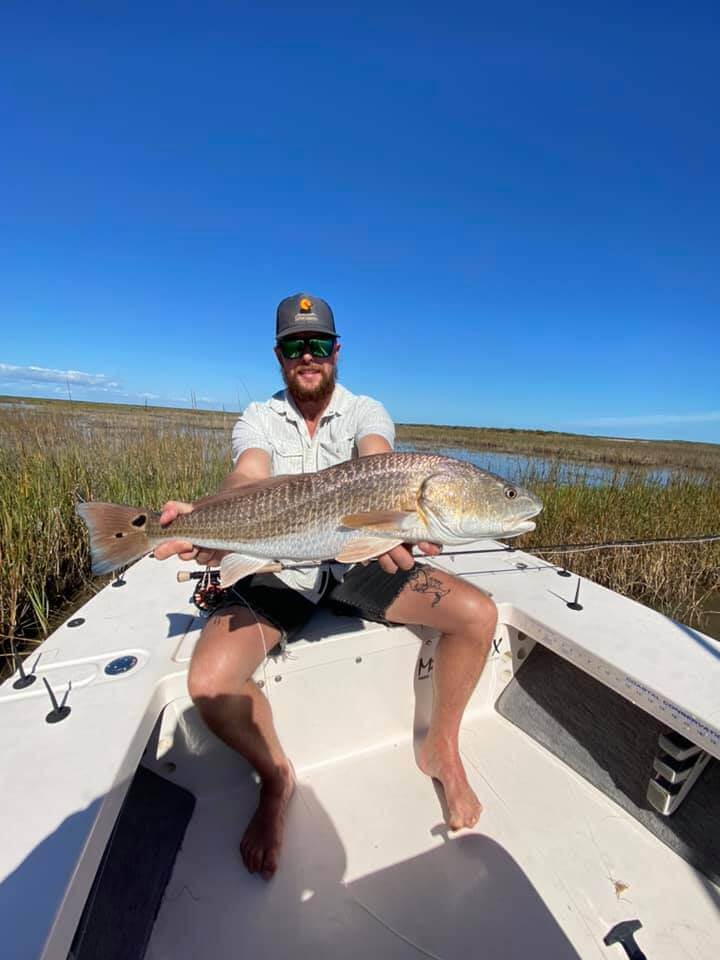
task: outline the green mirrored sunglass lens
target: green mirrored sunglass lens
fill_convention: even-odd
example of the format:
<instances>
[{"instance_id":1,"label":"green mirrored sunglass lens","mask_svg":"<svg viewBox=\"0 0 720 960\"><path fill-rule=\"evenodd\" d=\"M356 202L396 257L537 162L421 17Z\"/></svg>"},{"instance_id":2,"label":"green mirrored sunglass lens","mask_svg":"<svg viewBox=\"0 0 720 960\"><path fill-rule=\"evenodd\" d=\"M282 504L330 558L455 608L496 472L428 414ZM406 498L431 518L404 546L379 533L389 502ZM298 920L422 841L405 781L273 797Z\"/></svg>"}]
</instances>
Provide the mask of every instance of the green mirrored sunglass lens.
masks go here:
<instances>
[{"instance_id":1,"label":"green mirrored sunglass lens","mask_svg":"<svg viewBox=\"0 0 720 960\"><path fill-rule=\"evenodd\" d=\"M279 345L283 356L287 359L296 359L303 355L305 352L309 351L311 355L317 358L328 358L332 353L334 344L334 340L330 338L309 338L307 341L302 339L294 339L280 340Z\"/></svg>"},{"instance_id":2,"label":"green mirrored sunglass lens","mask_svg":"<svg viewBox=\"0 0 720 960\"><path fill-rule=\"evenodd\" d=\"M310 350L312 355L321 358L327 358L332 353L333 341L330 339L313 339L315 338L309 340Z\"/></svg>"},{"instance_id":3,"label":"green mirrored sunglass lens","mask_svg":"<svg viewBox=\"0 0 720 960\"><path fill-rule=\"evenodd\" d=\"M300 356L305 342L296 338L291 340L284 340L280 341L280 348L284 357L288 359L294 359Z\"/></svg>"}]
</instances>

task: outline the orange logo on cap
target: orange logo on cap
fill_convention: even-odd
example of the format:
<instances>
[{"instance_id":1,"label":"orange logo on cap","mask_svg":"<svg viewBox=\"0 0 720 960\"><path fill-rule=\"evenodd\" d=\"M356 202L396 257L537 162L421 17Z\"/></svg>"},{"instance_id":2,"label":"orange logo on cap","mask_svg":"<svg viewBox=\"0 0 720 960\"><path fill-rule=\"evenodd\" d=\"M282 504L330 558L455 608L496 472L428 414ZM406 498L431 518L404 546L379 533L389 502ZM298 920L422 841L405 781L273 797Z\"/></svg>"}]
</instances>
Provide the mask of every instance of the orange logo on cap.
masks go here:
<instances>
[{"instance_id":1,"label":"orange logo on cap","mask_svg":"<svg viewBox=\"0 0 720 960\"><path fill-rule=\"evenodd\" d=\"M304 312L310 311L312 307L312 301L307 298L303 298L300 302L300 310Z\"/></svg>"}]
</instances>

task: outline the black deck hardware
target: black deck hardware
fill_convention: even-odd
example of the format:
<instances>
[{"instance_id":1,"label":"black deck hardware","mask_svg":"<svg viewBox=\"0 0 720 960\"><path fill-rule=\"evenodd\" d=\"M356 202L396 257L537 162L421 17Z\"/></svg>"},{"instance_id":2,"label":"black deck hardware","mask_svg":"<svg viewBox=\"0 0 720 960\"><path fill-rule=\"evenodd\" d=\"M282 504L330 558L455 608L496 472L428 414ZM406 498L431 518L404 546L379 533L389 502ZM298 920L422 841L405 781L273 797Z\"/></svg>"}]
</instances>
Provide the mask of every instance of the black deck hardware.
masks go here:
<instances>
[{"instance_id":1,"label":"black deck hardware","mask_svg":"<svg viewBox=\"0 0 720 960\"><path fill-rule=\"evenodd\" d=\"M574 600L567 603L567 607L572 610L578 611L583 609L583 605L580 605L578 601L581 583L581 579L579 576Z\"/></svg>"},{"instance_id":2,"label":"black deck hardware","mask_svg":"<svg viewBox=\"0 0 720 960\"><path fill-rule=\"evenodd\" d=\"M32 673L26 674L23 667L22 659L17 653L14 646L14 643L11 639L11 652L14 660L15 666L20 675L18 679L13 684L13 689L20 690L24 689L30 686L36 681L37 677Z\"/></svg>"},{"instance_id":3,"label":"black deck hardware","mask_svg":"<svg viewBox=\"0 0 720 960\"><path fill-rule=\"evenodd\" d=\"M46 722L52 724L57 723L65 719L71 713L71 708L65 704L71 689L71 682L68 683L68 688L63 699L62 703L59 704L51 687L47 679L43 676L43 681L50 697L53 707L52 711L46 715Z\"/></svg>"},{"instance_id":4,"label":"black deck hardware","mask_svg":"<svg viewBox=\"0 0 720 960\"><path fill-rule=\"evenodd\" d=\"M629 960L647 960L646 955L641 951L634 938L634 933L643 926L639 920L628 920L615 924L604 938L604 943L609 946L618 943L622 944L627 954Z\"/></svg>"},{"instance_id":5,"label":"black deck hardware","mask_svg":"<svg viewBox=\"0 0 720 960\"><path fill-rule=\"evenodd\" d=\"M547 591L564 602L567 608L576 611L580 611L584 609L582 605L578 601L581 582L582 578L578 577L578 581L574 598L571 602L567 600L559 594L552 590Z\"/></svg>"}]
</instances>

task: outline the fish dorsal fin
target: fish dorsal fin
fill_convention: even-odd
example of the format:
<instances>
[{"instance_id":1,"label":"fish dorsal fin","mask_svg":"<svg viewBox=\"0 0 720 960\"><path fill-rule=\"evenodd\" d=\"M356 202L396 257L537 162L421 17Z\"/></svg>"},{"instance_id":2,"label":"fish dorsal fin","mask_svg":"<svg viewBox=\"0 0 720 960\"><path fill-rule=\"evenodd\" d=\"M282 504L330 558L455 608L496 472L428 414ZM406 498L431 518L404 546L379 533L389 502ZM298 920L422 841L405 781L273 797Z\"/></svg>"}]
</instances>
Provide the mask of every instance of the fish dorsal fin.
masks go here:
<instances>
[{"instance_id":1,"label":"fish dorsal fin","mask_svg":"<svg viewBox=\"0 0 720 960\"><path fill-rule=\"evenodd\" d=\"M353 529L365 529L382 532L394 533L407 527L419 519L418 514L414 511L375 511L344 515L340 521L341 525Z\"/></svg>"},{"instance_id":2,"label":"fish dorsal fin","mask_svg":"<svg viewBox=\"0 0 720 960\"><path fill-rule=\"evenodd\" d=\"M220 566L220 586L224 589L231 586L239 580L252 574L268 564L268 559L252 557L236 553L230 553L223 557Z\"/></svg>"},{"instance_id":3,"label":"fish dorsal fin","mask_svg":"<svg viewBox=\"0 0 720 960\"><path fill-rule=\"evenodd\" d=\"M345 563L355 563L372 559L392 549L404 541L395 538L359 537L348 542L335 559Z\"/></svg>"},{"instance_id":4,"label":"fish dorsal fin","mask_svg":"<svg viewBox=\"0 0 720 960\"><path fill-rule=\"evenodd\" d=\"M298 477L302 475L283 474L247 484L201 498L193 502L193 510L210 506L226 503L247 495L279 485L294 477Z\"/></svg>"}]
</instances>

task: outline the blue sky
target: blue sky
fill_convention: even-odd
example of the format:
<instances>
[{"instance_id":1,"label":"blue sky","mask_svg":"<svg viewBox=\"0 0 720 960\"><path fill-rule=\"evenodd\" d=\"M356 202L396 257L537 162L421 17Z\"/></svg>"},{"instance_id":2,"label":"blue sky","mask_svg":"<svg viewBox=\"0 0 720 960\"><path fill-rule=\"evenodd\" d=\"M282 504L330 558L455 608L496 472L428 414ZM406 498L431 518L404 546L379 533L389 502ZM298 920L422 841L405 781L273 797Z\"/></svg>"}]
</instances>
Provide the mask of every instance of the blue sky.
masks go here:
<instances>
[{"instance_id":1,"label":"blue sky","mask_svg":"<svg viewBox=\"0 0 720 960\"><path fill-rule=\"evenodd\" d=\"M280 384L272 347L275 305L282 297L303 289L330 301L342 336L341 378L350 389L381 398L397 421L520 427L720 442L720 190L716 8L700 3L256 4L254 3L3 4L0 14L0 394L72 397L167 404L233 408L267 396Z\"/></svg>"}]
</instances>

